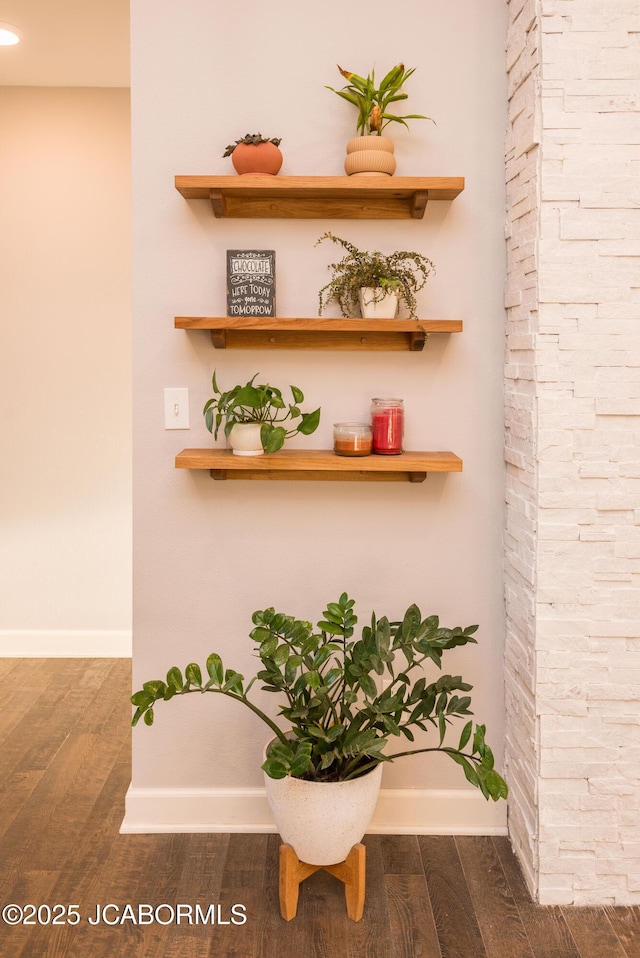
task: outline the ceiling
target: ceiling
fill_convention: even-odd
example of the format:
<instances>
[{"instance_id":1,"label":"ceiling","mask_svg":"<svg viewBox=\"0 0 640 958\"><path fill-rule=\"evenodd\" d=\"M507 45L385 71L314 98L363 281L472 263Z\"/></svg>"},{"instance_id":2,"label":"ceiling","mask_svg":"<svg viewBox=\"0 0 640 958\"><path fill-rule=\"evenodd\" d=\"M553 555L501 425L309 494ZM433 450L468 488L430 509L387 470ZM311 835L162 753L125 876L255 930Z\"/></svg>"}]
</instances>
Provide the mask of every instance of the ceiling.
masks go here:
<instances>
[{"instance_id":1,"label":"ceiling","mask_svg":"<svg viewBox=\"0 0 640 958\"><path fill-rule=\"evenodd\" d=\"M129 0L0 0L0 21L10 23L22 30L22 42L15 46L0 48L0 86L40 86L129 87Z\"/></svg>"}]
</instances>

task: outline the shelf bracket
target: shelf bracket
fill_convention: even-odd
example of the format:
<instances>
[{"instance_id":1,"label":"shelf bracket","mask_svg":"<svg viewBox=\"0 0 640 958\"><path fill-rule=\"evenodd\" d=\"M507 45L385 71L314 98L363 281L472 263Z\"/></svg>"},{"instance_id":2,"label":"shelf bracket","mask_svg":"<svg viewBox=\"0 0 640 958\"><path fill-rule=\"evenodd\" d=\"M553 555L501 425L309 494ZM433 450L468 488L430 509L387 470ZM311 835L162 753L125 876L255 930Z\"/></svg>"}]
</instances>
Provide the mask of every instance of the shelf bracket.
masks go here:
<instances>
[{"instance_id":1,"label":"shelf bracket","mask_svg":"<svg viewBox=\"0 0 640 958\"><path fill-rule=\"evenodd\" d=\"M426 343L427 335L426 331L420 326L414 331L409 334L410 345L409 346L410 351L422 351Z\"/></svg>"},{"instance_id":2,"label":"shelf bracket","mask_svg":"<svg viewBox=\"0 0 640 958\"><path fill-rule=\"evenodd\" d=\"M215 218L223 218L226 214L226 208L223 194L221 190L215 189L210 189L209 196Z\"/></svg>"},{"instance_id":3,"label":"shelf bracket","mask_svg":"<svg viewBox=\"0 0 640 958\"><path fill-rule=\"evenodd\" d=\"M210 477L215 480L227 480L227 470L221 469L223 470L217 469L210 469Z\"/></svg>"},{"instance_id":4,"label":"shelf bracket","mask_svg":"<svg viewBox=\"0 0 640 958\"><path fill-rule=\"evenodd\" d=\"M429 197L428 191L417 191L412 195L411 208L411 217L415 219L422 219L425 212Z\"/></svg>"},{"instance_id":5,"label":"shelf bracket","mask_svg":"<svg viewBox=\"0 0 640 958\"><path fill-rule=\"evenodd\" d=\"M212 344L217 349L227 349L227 330L223 329L211 329L210 332Z\"/></svg>"},{"instance_id":6,"label":"shelf bracket","mask_svg":"<svg viewBox=\"0 0 640 958\"><path fill-rule=\"evenodd\" d=\"M427 472L408 472L409 482L414 483L420 483L425 481L427 477Z\"/></svg>"}]
</instances>

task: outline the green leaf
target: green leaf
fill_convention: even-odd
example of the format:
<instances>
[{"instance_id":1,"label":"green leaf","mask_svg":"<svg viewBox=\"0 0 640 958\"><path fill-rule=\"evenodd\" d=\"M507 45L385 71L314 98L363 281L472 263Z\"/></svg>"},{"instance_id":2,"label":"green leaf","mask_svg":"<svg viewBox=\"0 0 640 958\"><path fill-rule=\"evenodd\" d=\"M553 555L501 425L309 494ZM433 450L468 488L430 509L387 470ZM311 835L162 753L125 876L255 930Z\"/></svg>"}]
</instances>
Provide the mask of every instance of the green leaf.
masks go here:
<instances>
[{"instance_id":1,"label":"green leaf","mask_svg":"<svg viewBox=\"0 0 640 958\"><path fill-rule=\"evenodd\" d=\"M262 397L259 389L248 384L245 386L240 388L235 395L234 405L239 406L245 406L254 409L262 405Z\"/></svg>"},{"instance_id":2,"label":"green leaf","mask_svg":"<svg viewBox=\"0 0 640 958\"><path fill-rule=\"evenodd\" d=\"M184 681L180 669L176 667L172 667L167 674L167 683L169 687L178 691L182 689L184 685Z\"/></svg>"},{"instance_id":3,"label":"green leaf","mask_svg":"<svg viewBox=\"0 0 640 958\"><path fill-rule=\"evenodd\" d=\"M446 733L446 719L444 713L440 712L438 716L439 734L439 745L441 746L444 740Z\"/></svg>"},{"instance_id":4,"label":"green leaf","mask_svg":"<svg viewBox=\"0 0 640 958\"><path fill-rule=\"evenodd\" d=\"M506 799L508 796L508 788L505 781L502 778L495 770L490 770L484 777L484 781L491 797L495 802L501 798Z\"/></svg>"},{"instance_id":5,"label":"green leaf","mask_svg":"<svg viewBox=\"0 0 640 958\"><path fill-rule=\"evenodd\" d=\"M318 623L318 627L324 632L329 634L343 636L343 629L341 625L324 620L319 622Z\"/></svg>"},{"instance_id":6,"label":"green leaf","mask_svg":"<svg viewBox=\"0 0 640 958\"><path fill-rule=\"evenodd\" d=\"M202 676L200 668L197 663L190 663L185 670L185 675L188 682L194 686L201 687L202 683Z\"/></svg>"},{"instance_id":7,"label":"green leaf","mask_svg":"<svg viewBox=\"0 0 640 958\"><path fill-rule=\"evenodd\" d=\"M298 748L290 767L290 774L294 777L300 777L307 769L311 761L311 756L312 748L311 743L302 743Z\"/></svg>"},{"instance_id":8,"label":"green leaf","mask_svg":"<svg viewBox=\"0 0 640 958\"><path fill-rule=\"evenodd\" d=\"M281 644L276 650L273 656L273 660L276 666L280 667L285 664L290 655L290 651L289 646L285 644Z\"/></svg>"},{"instance_id":9,"label":"green leaf","mask_svg":"<svg viewBox=\"0 0 640 958\"><path fill-rule=\"evenodd\" d=\"M219 655L215 653L211 653L207 659L206 666L207 671L214 684L219 687L221 686L223 679L223 666L222 661Z\"/></svg>"},{"instance_id":10,"label":"green leaf","mask_svg":"<svg viewBox=\"0 0 640 958\"><path fill-rule=\"evenodd\" d=\"M462 731L459 743L458 748L462 751L468 742L471 736L473 726L473 722L471 720L467 722Z\"/></svg>"},{"instance_id":11,"label":"green leaf","mask_svg":"<svg viewBox=\"0 0 640 958\"><path fill-rule=\"evenodd\" d=\"M259 651L259 655L263 660L272 657L278 645L278 637L269 633L269 637L262 642Z\"/></svg>"},{"instance_id":12,"label":"green leaf","mask_svg":"<svg viewBox=\"0 0 640 958\"><path fill-rule=\"evenodd\" d=\"M400 728L396 722L392 719L390 715L386 714L383 717L383 723L387 731L391 732L392 734L397 736L400 735Z\"/></svg>"},{"instance_id":13,"label":"green leaf","mask_svg":"<svg viewBox=\"0 0 640 958\"><path fill-rule=\"evenodd\" d=\"M401 630L403 640L406 641L414 637L421 621L421 614L417 605L413 604L407 610L403 619Z\"/></svg>"},{"instance_id":14,"label":"green leaf","mask_svg":"<svg viewBox=\"0 0 640 958\"><path fill-rule=\"evenodd\" d=\"M281 449L284 444L286 437L286 430L280 426L275 427L263 426L261 433L261 440L262 438L262 432L268 429L268 437L265 442L263 439L263 445L265 452L272 453Z\"/></svg>"},{"instance_id":15,"label":"green leaf","mask_svg":"<svg viewBox=\"0 0 640 958\"><path fill-rule=\"evenodd\" d=\"M225 691L229 691L233 690L240 693L242 692L243 675L229 668L225 673L223 689Z\"/></svg>"},{"instance_id":16,"label":"green leaf","mask_svg":"<svg viewBox=\"0 0 640 958\"><path fill-rule=\"evenodd\" d=\"M342 734L345 730L345 726L341 724L335 724L330 727L327 732L326 737L327 741L333 742L337 740Z\"/></svg>"},{"instance_id":17,"label":"green leaf","mask_svg":"<svg viewBox=\"0 0 640 958\"><path fill-rule=\"evenodd\" d=\"M288 768L281 762L274 759L267 759L261 767L270 778L277 779L282 779L286 777L288 773Z\"/></svg>"},{"instance_id":18,"label":"green leaf","mask_svg":"<svg viewBox=\"0 0 640 958\"><path fill-rule=\"evenodd\" d=\"M365 673L360 678L360 685L364 694L370 698L376 698L378 691L375 682L369 675Z\"/></svg>"},{"instance_id":19,"label":"green leaf","mask_svg":"<svg viewBox=\"0 0 640 958\"><path fill-rule=\"evenodd\" d=\"M321 409L319 408L311 413L306 413L302 414L301 421L298 427L298 432L304 435L311 435L318 427L320 420Z\"/></svg>"},{"instance_id":20,"label":"green leaf","mask_svg":"<svg viewBox=\"0 0 640 958\"><path fill-rule=\"evenodd\" d=\"M152 726L154 721L154 713L153 709L148 709L144 714L144 723L148 726Z\"/></svg>"},{"instance_id":21,"label":"green leaf","mask_svg":"<svg viewBox=\"0 0 640 958\"><path fill-rule=\"evenodd\" d=\"M474 786L479 787L479 778L475 769L469 761L463 756L453 750L445 750L449 757L463 768L466 779Z\"/></svg>"},{"instance_id":22,"label":"green leaf","mask_svg":"<svg viewBox=\"0 0 640 958\"><path fill-rule=\"evenodd\" d=\"M131 703L135 706L143 710L152 704L155 700L154 696L143 690L139 690L131 696Z\"/></svg>"},{"instance_id":23,"label":"green leaf","mask_svg":"<svg viewBox=\"0 0 640 958\"><path fill-rule=\"evenodd\" d=\"M294 400L296 404L304 402L304 395L302 391L298 387L291 385L290 387Z\"/></svg>"}]
</instances>

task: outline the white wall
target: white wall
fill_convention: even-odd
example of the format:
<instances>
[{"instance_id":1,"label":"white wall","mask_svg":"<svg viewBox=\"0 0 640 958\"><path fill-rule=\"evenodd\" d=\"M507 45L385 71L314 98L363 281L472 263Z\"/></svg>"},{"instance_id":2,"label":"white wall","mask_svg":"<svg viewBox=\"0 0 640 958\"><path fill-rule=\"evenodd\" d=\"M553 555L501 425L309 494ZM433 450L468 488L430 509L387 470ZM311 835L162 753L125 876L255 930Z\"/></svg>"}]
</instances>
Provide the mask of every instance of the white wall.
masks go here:
<instances>
[{"instance_id":1,"label":"white wall","mask_svg":"<svg viewBox=\"0 0 640 958\"><path fill-rule=\"evenodd\" d=\"M0 655L123 655L130 649L130 498L131 494L130 357L131 291L129 90L11 88L0 88L0 211L0 418L4 452L0 480Z\"/></svg>"},{"instance_id":2,"label":"white wall","mask_svg":"<svg viewBox=\"0 0 640 958\"><path fill-rule=\"evenodd\" d=\"M372 609L396 617L413 601L450 625L480 622L479 645L453 655L450 668L474 681L476 718L486 722L500 763L503 734L502 437L503 282L505 273L503 148L505 116L504 40L506 12L502 0L423 3L409 0L390 13L387 5L328 2L310 9L290 0L242 5L195 0L176 16L169 0L137 0L132 4L133 94L135 417L134 426L134 681L163 676L170 666L203 659L213 649L247 675L254 670L248 634L252 610L270 605L312 620L344 589L356 598L363 623ZM221 157L225 145L248 131L283 137L284 174L341 174L345 143L355 126L349 106L323 87L341 83L335 62L357 72L384 71L401 59L418 70L408 83L408 112L427 112L438 124L414 121L411 132L394 131L399 175L464 175L467 190L452 204L431 204L423 221L217 221L205 202L187 202L172 188L175 173L232 173L231 163ZM417 248L435 261L438 274L420 298L421 316L465 319L463 335L431 338L424 353L214 352L207 336L173 330L173 315L224 315L226 248L274 248L277 255L278 310L281 315L313 317L334 251L313 244L328 227L364 248ZM407 448L451 449L465 459L462 475L430 476L423 485L330 483L214 483L207 475L174 470L173 458L182 447L212 444L200 414L215 365L221 385L230 386L258 372L275 383L296 383L323 412L319 432L297 444L328 448L334 420L366 417L372 395L402 395L407 406ZM231 796L260 785L259 763L264 734L253 718L223 700L192 697L158 708L155 727L134 732L133 784L124 828L144 828L173 788L192 798L200 790L230 789ZM432 760L412 760L385 770L384 787L403 790L452 788L468 794L453 765L438 756ZM163 431L162 390L166 385L190 388L192 427L188 432ZM484 828L482 811L449 823L450 827ZM166 814L154 827L170 827L175 808ZM502 807L493 825L505 826ZM215 812L210 827L224 825Z\"/></svg>"}]
</instances>

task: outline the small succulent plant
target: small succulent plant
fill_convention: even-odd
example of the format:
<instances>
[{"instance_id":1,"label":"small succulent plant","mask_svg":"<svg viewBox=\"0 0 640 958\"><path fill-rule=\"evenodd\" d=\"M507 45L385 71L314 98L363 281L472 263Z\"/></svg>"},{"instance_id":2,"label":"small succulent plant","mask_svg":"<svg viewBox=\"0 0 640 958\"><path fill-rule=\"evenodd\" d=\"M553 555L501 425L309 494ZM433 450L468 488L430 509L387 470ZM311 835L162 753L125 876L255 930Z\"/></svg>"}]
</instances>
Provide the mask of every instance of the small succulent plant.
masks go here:
<instances>
[{"instance_id":1,"label":"small succulent plant","mask_svg":"<svg viewBox=\"0 0 640 958\"><path fill-rule=\"evenodd\" d=\"M223 157L231 156L231 155L239 144L258 145L269 142L278 147L281 141L281 138L265 138L259 133L254 134L247 134L226 147Z\"/></svg>"}]
</instances>

